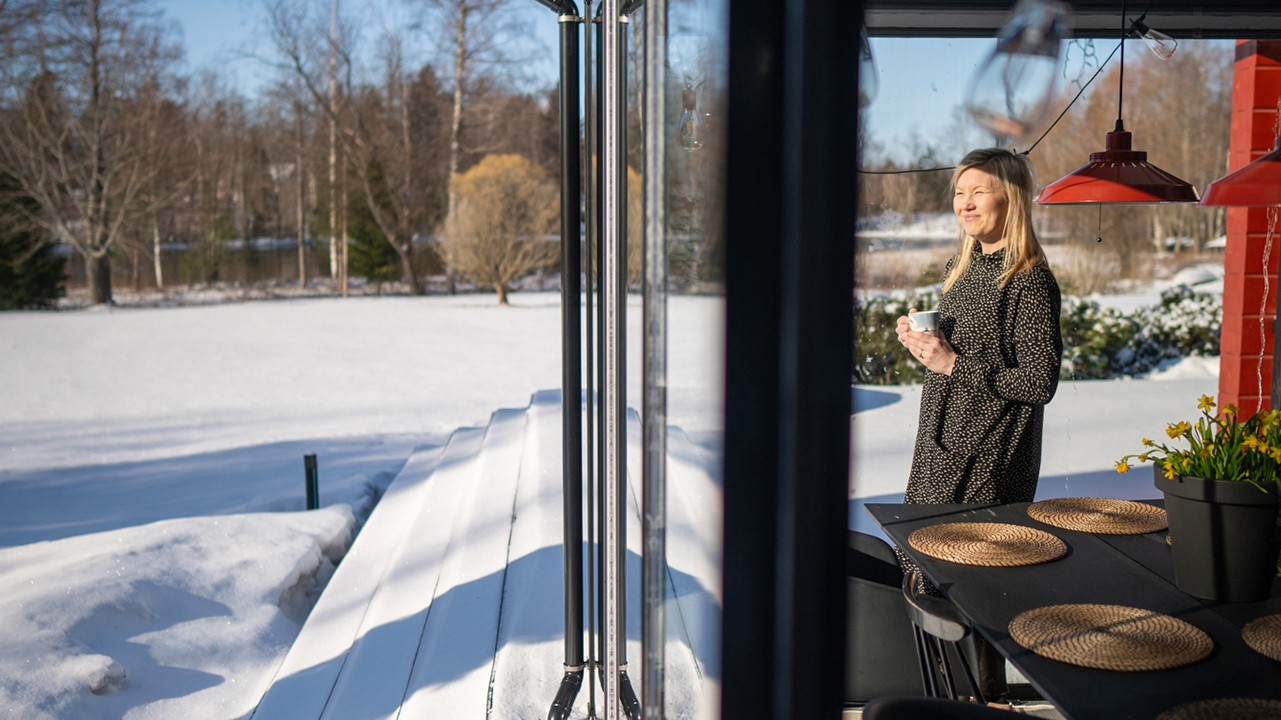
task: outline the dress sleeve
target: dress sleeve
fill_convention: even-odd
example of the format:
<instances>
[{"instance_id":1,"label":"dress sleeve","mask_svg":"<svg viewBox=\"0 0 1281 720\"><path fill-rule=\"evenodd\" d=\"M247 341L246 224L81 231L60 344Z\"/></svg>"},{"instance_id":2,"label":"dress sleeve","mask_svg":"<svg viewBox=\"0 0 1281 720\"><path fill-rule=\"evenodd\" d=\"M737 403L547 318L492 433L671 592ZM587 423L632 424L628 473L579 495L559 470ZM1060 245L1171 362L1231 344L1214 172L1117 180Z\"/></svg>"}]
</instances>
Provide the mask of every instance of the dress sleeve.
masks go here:
<instances>
[{"instance_id":1,"label":"dress sleeve","mask_svg":"<svg viewBox=\"0 0 1281 720\"><path fill-rule=\"evenodd\" d=\"M995 366L975 355L958 355L953 369L952 380L979 388L990 394L1007 400L1034 405L1048 404L1056 392L1061 365L1062 345L1060 326L1061 295L1056 280L1047 268L1039 267L1027 272L1016 312L1014 335L1014 367Z\"/></svg>"}]
</instances>

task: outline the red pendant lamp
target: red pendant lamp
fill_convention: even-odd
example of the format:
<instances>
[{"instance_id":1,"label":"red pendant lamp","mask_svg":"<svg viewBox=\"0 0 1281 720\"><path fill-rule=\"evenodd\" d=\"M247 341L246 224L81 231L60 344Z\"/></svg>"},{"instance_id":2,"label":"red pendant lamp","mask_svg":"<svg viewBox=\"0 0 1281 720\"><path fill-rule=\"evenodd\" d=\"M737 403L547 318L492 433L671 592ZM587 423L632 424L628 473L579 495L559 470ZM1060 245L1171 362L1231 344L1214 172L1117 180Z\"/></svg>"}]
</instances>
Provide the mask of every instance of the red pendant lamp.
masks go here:
<instances>
[{"instance_id":1,"label":"red pendant lamp","mask_svg":"<svg viewBox=\"0 0 1281 720\"><path fill-rule=\"evenodd\" d=\"M1209 184L1200 202L1204 206L1268 206L1281 205L1281 137L1276 137L1273 150L1241 168Z\"/></svg>"},{"instance_id":2,"label":"red pendant lamp","mask_svg":"<svg viewBox=\"0 0 1281 720\"><path fill-rule=\"evenodd\" d=\"M1082 204L1188 203L1197 202L1198 196L1193 186L1147 161L1147 152L1132 150L1132 133L1125 131L1122 119L1124 76L1124 41L1130 31L1125 24L1125 12L1123 3L1118 116L1114 131L1107 133L1105 151L1091 153L1090 162L1066 176L1046 186L1037 198L1037 203L1065 205Z\"/></svg>"}]
</instances>

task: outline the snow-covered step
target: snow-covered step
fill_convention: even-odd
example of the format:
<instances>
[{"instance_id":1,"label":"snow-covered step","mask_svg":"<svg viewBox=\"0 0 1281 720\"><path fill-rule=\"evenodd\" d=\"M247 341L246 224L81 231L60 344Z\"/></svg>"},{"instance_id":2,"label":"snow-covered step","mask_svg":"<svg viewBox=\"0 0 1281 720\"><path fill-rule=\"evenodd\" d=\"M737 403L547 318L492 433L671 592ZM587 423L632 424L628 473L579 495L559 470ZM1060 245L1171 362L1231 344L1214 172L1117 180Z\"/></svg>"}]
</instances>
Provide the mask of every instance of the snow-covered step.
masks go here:
<instances>
[{"instance_id":1,"label":"snow-covered step","mask_svg":"<svg viewBox=\"0 0 1281 720\"><path fill-rule=\"evenodd\" d=\"M499 410L489 425L484 444L455 523L428 612L399 717L403 719L484 720L487 714L489 686L497 642L515 499L520 476L527 410ZM333 715L337 719L355 715Z\"/></svg>"},{"instance_id":2,"label":"snow-covered step","mask_svg":"<svg viewBox=\"0 0 1281 720\"><path fill-rule=\"evenodd\" d=\"M445 447L431 446L416 449L388 488L314 607L253 716L258 718L315 720L319 718L354 640L360 630L363 614L352 609L366 604L387 573L388 565L422 503L431 476L444 455L457 454L459 441L465 438L469 428L454 433Z\"/></svg>"},{"instance_id":3,"label":"snow-covered step","mask_svg":"<svg viewBox=\"0 0 1281 720\"><path fill-rule=\"evenodd\" d=\"M665 716L674 720L714 716L707 705L719 695L709 683L718 683L719 670L714 660L718 654L720 566L719 562L721 490L711 475L706 454L694 446L677 426L667 427L667 500L666 541L669 564L666 611L665 686L667 705ZM639 637L640 571L643 484L642 463L642 429L640 417L633 409L628 412L628 450L629 514L628 523L629 573L628 643L629 673L638 692L643 679Z\"/></svg>"},{"instance_id":4,"label":"snow-covered step","mask_svg":"<svg viewBox=\"0 0 1281 720\"><path fill-rule=\"evenodd\" d=\"M562 447L561 394L553 390L536 393L530 411L520 483L517 491L498 650L494 663L491 718L545 718L564 672L564 660ZM584 686L571 717L586 717L586 691Z\"/></svg>"},{"instance_id":5,"label":"snow-covered step","mask_svg":"<svg viewBox=\"0 0 1281 720\"><path fill-rule=\"evenodd\" d=\"M545 716L563 675L563 587L561 407L559 391L537 392L528 408L497 411L486 428L460 428L445 447L417 452L390 488L317 605L254 717L264 720L486 719ZM668 429L669 575L667 670L668 716L675 719L705 716L719 673L714 661L719 623L719 485L704 452L689 442L677 427ZM634 688L640 688L640 423L635 411L628 411L627 564L627 649ZM575 716L585 715L588 690L585 684L575 703Z\"/></svg>"}]
</instances>

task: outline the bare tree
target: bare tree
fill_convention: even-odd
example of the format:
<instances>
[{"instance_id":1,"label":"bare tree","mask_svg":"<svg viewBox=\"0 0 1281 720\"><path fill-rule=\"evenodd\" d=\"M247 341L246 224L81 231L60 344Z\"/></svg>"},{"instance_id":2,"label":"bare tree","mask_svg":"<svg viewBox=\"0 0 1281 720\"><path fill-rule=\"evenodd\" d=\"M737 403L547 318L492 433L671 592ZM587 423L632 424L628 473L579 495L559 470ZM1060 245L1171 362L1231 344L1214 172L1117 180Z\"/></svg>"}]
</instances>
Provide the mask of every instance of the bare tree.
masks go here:
<instances>
[{"instance_id":1,"label":"bare tree","mask_svg":"<svg viewBox=\"0 0 1281 720\"><path fill-rule=\"evenodd\" d=\"M283 61L280 65L294 74L325 115L358 184L373 219L400 259L402 278L416 295L424 291L414 263L412 239L431 206L428 189L416 185L421 173L414 172L417 153L411 108L414 100L404 64L401 39L393 33L383 37L381 58L385 67L382 88L353 85L353 55L348 32L331 32L322 52L315 39L320 36L304 4L290 0L270 0L271 36ZM323 90L320 58L333 58L334 71L328 72L329 92ZM332 198L331 213L336 213L344 205ZM339 218L331 214L331 224L337 226Z\"/></svg>"},{"instance_id":2,"label":"bare tree","mask_svg":"<svg viewBox=\"0 0 1281 720\"><path fill-rule=\"evenodd\" d=\"M148 160L145 146L159 113L161 90L177 54L164 41L159 19L134 0L66 0L41 7L3 71L8 111L0 125L0 170L14 177L24 194L38 203L40 210L33 218L49 235L72 244L86 261L92 303L112 302L110 250L125 234L142 190L158 171Z\"/></svg>"},{"instance_id":3,"label":"bare tree","mask_svg":"<svg viewBox=\"0 0 1281 720\"><path fill-rule=\"evenodd\" d=\"M523 275L552 263L558 257L559 247L546 239L559 214L557 189L547 181L545 171L519 155L490 155L451 182L451 193L455 199L454 211L449 215L443 245L447 262L475 282L493 287L501 304L507 304L507 297L511 284Z\"/></svg>"}]
</instances>

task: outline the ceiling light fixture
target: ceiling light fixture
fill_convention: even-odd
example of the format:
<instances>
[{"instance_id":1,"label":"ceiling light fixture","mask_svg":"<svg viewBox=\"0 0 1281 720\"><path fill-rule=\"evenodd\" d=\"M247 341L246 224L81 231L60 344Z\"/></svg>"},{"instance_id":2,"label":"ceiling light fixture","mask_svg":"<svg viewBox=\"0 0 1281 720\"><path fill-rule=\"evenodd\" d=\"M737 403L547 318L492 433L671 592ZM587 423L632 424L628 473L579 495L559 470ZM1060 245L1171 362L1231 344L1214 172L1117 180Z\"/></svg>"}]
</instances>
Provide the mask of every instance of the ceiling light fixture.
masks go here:
<instances>
[{"instance_id":1,"label":"ceiling light fixture","mask_svg":"<svg viewBox=\"0 0 1281 720\"><path fill-rule=\"evenodd\" d=\"M1132 150L1132 134L1125 130L1122 118L1124 83L1124 43L1127 36L1137 31L1143 18L1127 27L1125 20L1125 6L1123 1L1118 114L1114 130L1106 134L1105 151L1090 154L1090 162L1068 175L1046 186L1037 199L1038 204L1074 205L1079 204L1125 204L1180 203L1197 202L1198 196L1192 185L1147 161L1147 152Z\"/></svg>"}]
</instances>

